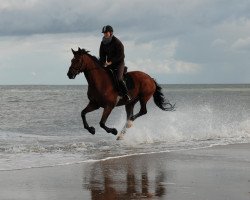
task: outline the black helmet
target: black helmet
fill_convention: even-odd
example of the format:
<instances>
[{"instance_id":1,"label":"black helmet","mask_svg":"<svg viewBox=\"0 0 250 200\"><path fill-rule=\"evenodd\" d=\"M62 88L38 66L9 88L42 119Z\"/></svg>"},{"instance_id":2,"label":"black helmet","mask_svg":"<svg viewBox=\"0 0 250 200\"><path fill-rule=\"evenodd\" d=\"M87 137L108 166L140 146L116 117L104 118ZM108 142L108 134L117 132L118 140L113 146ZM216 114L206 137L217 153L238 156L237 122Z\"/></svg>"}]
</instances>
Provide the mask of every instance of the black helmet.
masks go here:
<instances>
[{"instance_id":1,"label":"black helmet","mask_svg":"<svg viewBox=\"0 0 250 200\"><path fill-rule=\"evenodd\" d=\"M102 29L102 33L111 32L112 34L113 30L112 26L108 25L104 26Z\"/></svg>"}]
</instances>

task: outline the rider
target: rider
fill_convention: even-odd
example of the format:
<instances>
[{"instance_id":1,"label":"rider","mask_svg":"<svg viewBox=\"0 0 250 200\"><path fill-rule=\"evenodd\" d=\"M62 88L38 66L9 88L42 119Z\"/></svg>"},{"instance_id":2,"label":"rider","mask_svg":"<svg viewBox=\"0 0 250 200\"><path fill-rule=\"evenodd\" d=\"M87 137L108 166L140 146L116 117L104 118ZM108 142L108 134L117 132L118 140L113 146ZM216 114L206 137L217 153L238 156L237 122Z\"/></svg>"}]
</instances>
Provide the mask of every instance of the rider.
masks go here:
<instances>
[{"instance_id":1,"label":"rider","mask_svg":"<svg viewBox=\"0 0 250 200\"><path fill-rule=\"evenodd\" d=\"M104 35L101 43L100 46L99 52L100 60L103 66L111 68L115 73L116 75L124 97L129 100L131 100L130 96L128 94L128 90L126 86L124 79L123 81L124 66L125 68L124 57L125 59L124 51L124 47L121 41L113 35L113 28L109 25L102 27L102 32Z\"/></svg>"}]
</instances>

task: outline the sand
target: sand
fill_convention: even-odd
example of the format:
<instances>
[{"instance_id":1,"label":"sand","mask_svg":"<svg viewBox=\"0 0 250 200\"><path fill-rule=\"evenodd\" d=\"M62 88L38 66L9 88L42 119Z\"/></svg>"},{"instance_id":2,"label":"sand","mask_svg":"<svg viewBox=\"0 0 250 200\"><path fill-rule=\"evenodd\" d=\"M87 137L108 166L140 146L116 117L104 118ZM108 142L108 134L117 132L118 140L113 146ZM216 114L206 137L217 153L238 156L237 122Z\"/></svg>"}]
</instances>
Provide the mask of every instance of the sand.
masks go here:
<instances>
[{"instance_id":1,"label":"sand","mask_svg":"<svg viewBox=\"0 0 250 200\"><path fill-rule=\"evenodd\" d=\"M57 200L87 199L99 200L126 199L156 199L179 200L250 200L250 144L234 144L236 145L217 146L210 148L194 150L187 150L164 153L158 153L146 155L140 155L97 162L50 167L27 169L11 171L0 171L0 200L38 200L42 199L50 200L59 199Z\"/></svg>"}]
</instances>

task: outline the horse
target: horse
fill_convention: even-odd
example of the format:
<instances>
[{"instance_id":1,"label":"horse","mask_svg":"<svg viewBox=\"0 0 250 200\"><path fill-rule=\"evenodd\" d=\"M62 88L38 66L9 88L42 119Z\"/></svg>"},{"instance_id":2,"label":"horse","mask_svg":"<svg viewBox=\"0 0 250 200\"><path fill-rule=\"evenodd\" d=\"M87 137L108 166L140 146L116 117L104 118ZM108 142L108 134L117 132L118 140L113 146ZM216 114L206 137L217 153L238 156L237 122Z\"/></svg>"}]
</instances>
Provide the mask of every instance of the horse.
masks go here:
<instances>
[{"instance_id":1,"label":"horse","mask_svg":"<svg viewBox=\"0 0 250 200\"><path fill-rule=\"evenodd\" d=\"M71 65L70 66L67 75L69 79L73 79L79 74L83 72L85 76L88 83L88 89L87 93L89 101L88 105L82 110L81 115L84 127L86 129L92 134L95 135L95 127L89 126L86 120L86 114L95 110L99 109L100 107L104 108L102 116L99 124L105 131L114 135L117 135L118 131L114 128L108 128L105 124L112 110L117 106L121 106L125 105L126 112L127 116L127 121L124 126L119 137L116 139L122 139L122 134L126 133L126 128L130 128L132 126L132 122L139 117L147 113L147 109L146 105L149 100L152 96L156 105L161 109L165 111L173 111L175 107L175 103L173 106L168 100L166 100L161 90L163 90L158 83L146 73L139 71L134 71L128 72L134 83L134 87L131 89L129 89L129 93L131 100L126 99L119 96L119 93L115 87L112 79L108 71L102 66L100 62L96 57L92 55L86 50L78 47L78 51L71 49L74 56L71 61ZM138 113L134 115L133 111L134 107L137 102L141 103L140 104L140 109Z\"/></svg>"}]
</instances>

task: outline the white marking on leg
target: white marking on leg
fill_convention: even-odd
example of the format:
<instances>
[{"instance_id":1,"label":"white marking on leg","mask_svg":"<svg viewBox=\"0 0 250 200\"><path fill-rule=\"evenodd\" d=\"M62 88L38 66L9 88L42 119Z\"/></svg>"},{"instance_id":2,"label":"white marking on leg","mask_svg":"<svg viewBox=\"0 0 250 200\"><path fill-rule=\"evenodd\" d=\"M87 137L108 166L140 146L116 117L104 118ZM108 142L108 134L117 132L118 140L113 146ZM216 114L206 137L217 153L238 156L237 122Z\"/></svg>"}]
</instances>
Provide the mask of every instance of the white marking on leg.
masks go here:
<instances>
[{"instance_id":1,"label":"white marking on leg","mask_svg":"<svg viewBox=\"0 0 250 200\"><path fill-rule=\"evenodd\" d=\"M122 140L123 139L126 132L126 124L122 129L120 133L118 135L117 140Z\"/></svg>"},{"instance_id":2,"label":"white marking on leg","mask_svg":"<svg viewBox=\"0 0 250 200\"><path fill-rule=\"evenodd\" d=\"M133 124L132 120L128 120L126 124L126 128L131 128Z\"/></svg>"},{"instance_id":3,"label":"white marking on leg","mask_svg":"<svg viewBox=\"0 0 250 200\"><path fill-rule=\"evenodd\" d=\"M125 138L123 136L125 135L121 134L117 137L116 141L117 140L123 140Z\"/></svg>"}]
</instances>

